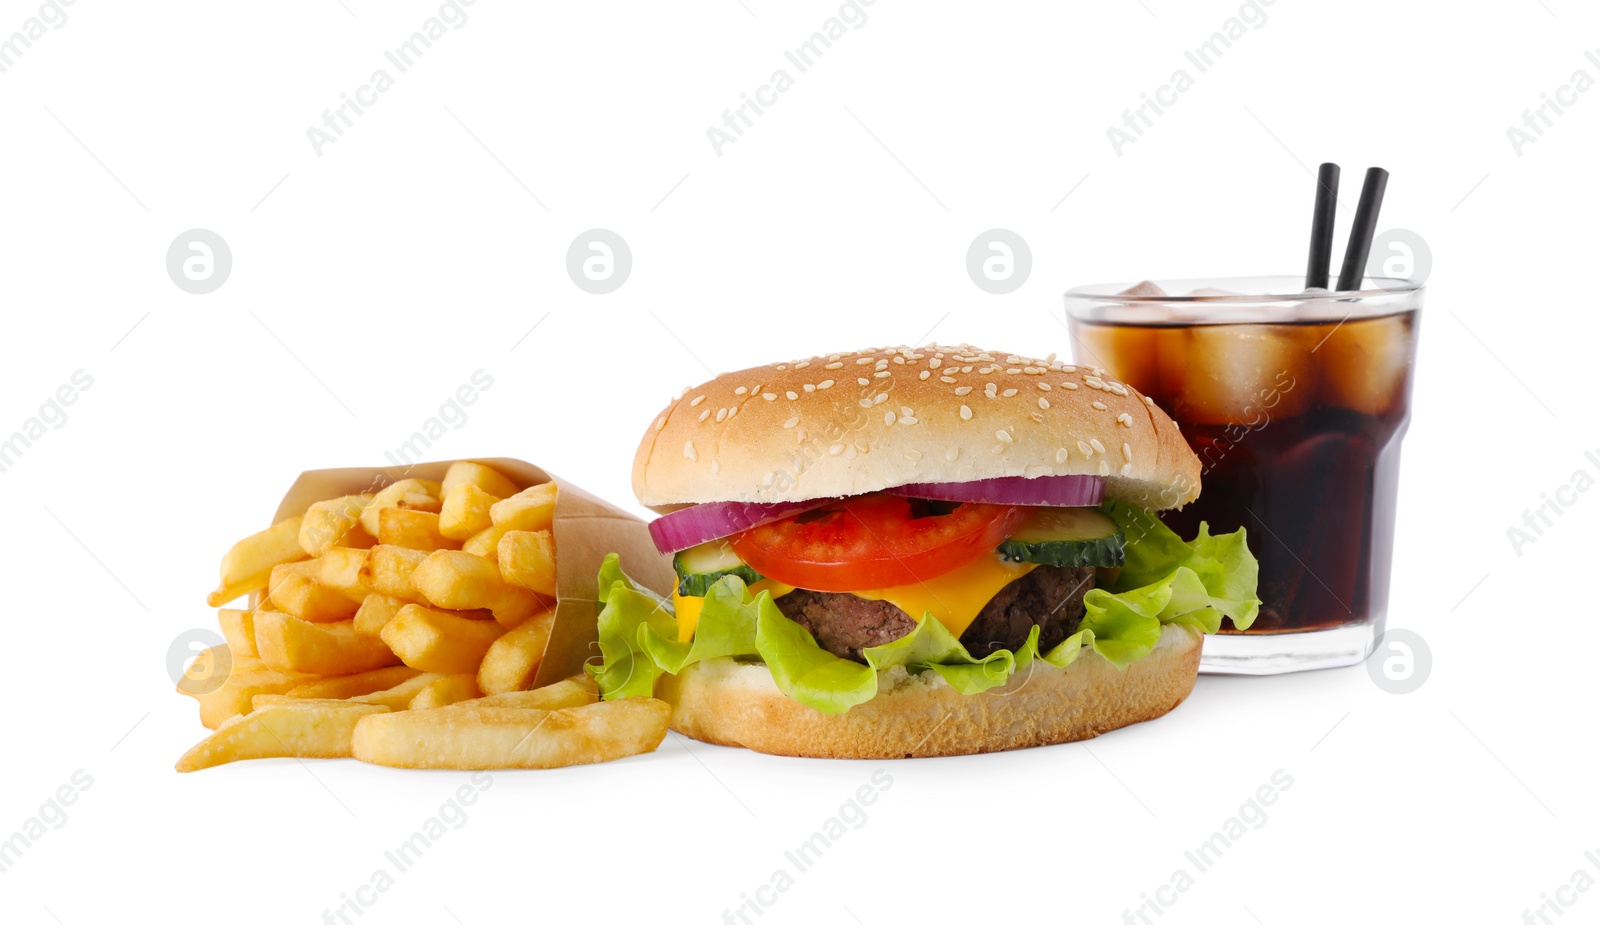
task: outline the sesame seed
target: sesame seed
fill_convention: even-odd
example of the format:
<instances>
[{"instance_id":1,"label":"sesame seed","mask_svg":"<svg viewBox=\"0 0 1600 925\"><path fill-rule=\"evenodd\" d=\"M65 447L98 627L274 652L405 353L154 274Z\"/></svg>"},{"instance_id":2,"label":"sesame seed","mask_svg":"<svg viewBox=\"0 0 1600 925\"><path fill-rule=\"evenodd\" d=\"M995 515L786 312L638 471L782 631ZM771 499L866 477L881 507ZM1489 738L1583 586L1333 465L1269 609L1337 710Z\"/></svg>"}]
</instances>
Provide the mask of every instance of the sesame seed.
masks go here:
<instances>
[{"instance_id":1,"label":"sesame seed","mask_svg":"<svg viewBox=\"0 0 1600 925\"><path fill-rule=\"evenodd\" d=\"M1087 458L1091 458L1093 454L1092 448L1086 443L1081 440L1077 442L1077 446L1081 453Z\"/></svg>"},{"instance_id":2,"label":"sesame seed","mask_svg":"<svg viewBox=\"0 0 1600 925\"><path fill-rule=\"evenodd\" d=\"M869 356L861 357L856 360L856 365L868 365L874 362L873 358Z\"/></svg>"},{"instance_id":3,"label":"sesame seed","mask_svg":"<svg viewBox=\"0 0 1600 925\"><path fill-rule=\"evenodd\" d=\"M816 391L816 385L809 383L805 383L802 387L804 391L808 393Z\"/></svg>"},{"instance_id":4,"label":"sesame seed","mask_svg":"<svg viewBox=\"0 0 1600 925\"><path fill-rule=\"evenodd\" d=\"M728 409L724 408L719 408L716 413L715 418L716 422L720 423L724 421L727 416Z\"/></svg>"},{"instance_id":5,"label":"sesame seed","mask_svg":"<svg viewBox=\"0 0 1600 925\"><path fill-rule=\"evenodd\" d=\"M1133 425L1133 419L1131 415L1125 412L1121 414L1120 413L1117 419L1123 426L1131 428Z\"/></svg>"},{"instance_id":6,"label":"sesame seed","mask_svg":"<svg viewBox=\"0 0 1600 925\"><path fill-rule=\"evenodd\" d=\"M998 455L1002 453L1005 448L1003 444L995 444L991 449L991 453L994 455Z\"/></svg>"},{"instance_id":7,"label":"sesame seed","mask_svg":"<svg viewBox=\"0 0 1600 925\"><path fill-rule=\"evenodd\" d=\"M998 386L993 382L988 382L985 387L985 393L988 397L993 398L997 396L998 392Z\"/></svg>"},{"instance_id":8,"label":"sesame seed","mask_svg":"<svg viewBox=\"0 0 1600 925\"><path fill-rule=\"evenodd\" d=\"M1120 475L1127 476L1132 472L1132 463L1125 463L1120 470Z\"/></svg>"},{"instance_id":9,"label":"sesame seed","mask_svg":"<svg viewBox=\"0 0 1600 925\"><path fill-rule=\"evenodd\" d=\"M1078 367L1074 365L1065 365L1062 367L1062 371L1068 373L1072 373L1076 372Z\"/></svg>"},{"instance_id":10,"label":"sesame seed","mask_svg":"<svg viewBox=\"0 0 1600 925\"><path fill-rule=\"evenodd\" d=\"M937 369L942 366L942 360L938 356L929 361L930 368Z\"/></svg>"},{"instance_id":11,"label":"sesame seed","mask_svg":"<svg viewBox=\"0 0 1600 925\"><path fill-rule=\"evenodd\" d=\"M683 452L684 456L692 461L697 461L697 453L691 441L686 441Z\"/></svg>"},{"instance_id":12,"label":"sesame seed","mask_svg":"<svg viewBox=\"0 0 1600 925\"><path fill-rule=\"evenodd\" d=\"M1012 367L1005 370L1007 374L1013 375L1017 374L1021 372L1021 368Z\"/></svg>"},{"instance_id":13,"label":"sesame seed","mask_svg":"<svg viewBox=\"0 0 1600 925\"><path fill-rule=\"evenodd\" d=\"M948 376L941 376L940 381L947 384L953 384L958 381L956 378Z\"/></svg>"},{"instance_id":14,"label":"sesame seed","mask_svg":"<svg viewBox=\"0 0 1600 925\"><path fill-rule=\"evenodd\" d=\"M893 360L894 363L898 365L904 365L906 361L903 356L896 355Z\"/></svg>"},{"instance_id":15,"label":"sesame seed","mask_svg":"<svg viewBox=\"0 0 1600 925\"><path fill-rule=\"evenodd\" d=\"M972 411L966 404L960 405L959 414L962 420L970 420L972 417Z\"/></svg>"},{"instance_id":16,"label":"sesame seed","mask_svg":"<svg viewBox=\"0 0 1600 925\"><path fill-rule=\"evenodd\" d=\"M1092 405L1095 409L1103 411L1108 410L1108 407L1103 403L1099 401L1093 401Z\"/></svg>"},{"instance_id":17,"label":"sesame seed","mask_svg":"<svg viewBox=\"0 0 1600 925\"><path fill-rule=\"evenodd\" d=\"M885 422L886 426L893 426L897 417L892 410L885 413Z\"/></svg>"},{"instance_id":18,"label":"sesame seed","mask_svg":"<svg viewBox=\"0 0 1600 925\"><path fill-rule=\"evenodd\" d=\"M874 373L874 378L882 378L889 377L893 374L889 371L885 370L883 371L879 371Z\"/></svg>"},{"instance_id":19,"label":"sesame seed","mask_svg":"<svg viewBox=\"0 0 1600 925\"><path fill-rule=\"evenodd\" d=\"M1038 404L1040 408L1044 410L1048 410L1051 406L1047 399L1040 397L1038 400Z\"/></svg>"},{"instance_id":20,"label":"sesame seed","mask_svg":"<svg viewBox=\"0 0 1600 925\"><path fill-rule=\"evenodd\" d=\"M913 449L911 450L907 450L904 454L905 458L913 462L917 462L921 460L923 453Z\"/></svg>"},{"instance_id":21,"label":"sesame seed","mask_svg":"<svg viewBox=\"0 0 1600 925\"><path fill-rule=\"evenodd\" d=\"M785 392L785 394L788 399L792 401L798 399L798 394L791 390Z\"/></svg>"},{"instance_id":22,"label":"sesame seed","mask_svg":"<svg viewBox=\"0 0 1600 925\"><path fill-rule=\"evenodd\" d=\"M730 419L738 412L740 405L734 405L728 409L728 413L727 417Z\"/></svg>"},{"instance_id":23,"label":"sesame seed","mask_svg":"<svg viewBox=\"0 0 1600 925\"><path fill-rule=\"evenodd\" d=\"M965 396L971 393L973 387L969 386L962 386L955 389L954 392L957 396Z\"/></svg>"},{"instance_id":24,"label":"sesame seed","mask_svg":"<svg viewBox=\"0 0 1600 925\"><path fill-rule=\"evenodd\" d=\"M1106 450L1103 444L1096 438L1091 438L1089 442L1090 444L1096 452L1102 454L1106 453Z\"/></svg>"},{"instance_id":25,"label":"sesame seed","mask_svg":"<svg viewBox=\"0 0 1600 925\"><path fill-rule=\"evenodd\" d=\"M913 416L902 416L898 419L898 423L902 425L915 425L919 420Z\"/></svg>"},{"instance_id":26,"label":"sesame seed","mask_svg":"<svg viewBox=\"0 0 1600 925\"><path fill-rule=\"evenodd\" d=\"M951 446L945 453L947 461L954 462L959 457L960 451L960 447L956 446Z\"/></svg>"},{"instance_id":27,"label":"sesame seed","mask_svg":"<svg viewBox=\"0 0 1600 925\"><path fill-rule=\"evenodd\" d=\"M806 361L801 361L795 364L794 367L797 370L807 368L810 364L810 360L804 360Z\"/></svg>"},{"instance_id":28,"label":"sesame seed","mask_svg":"<svg viewBox=\"0 0 1600 925\"><path fill-rule=\"evenodd\" d=\"M1050 391L1052 388L1050 384L1042 381L1037 384L1039 389L1043 391Z\"/></svg>"},{"instance_id":29,"label":"sesame seed","mask_svg":"<svg viewBox=\"0 0 1600 925\"><path fill-rule=\"evenodd\" d=\"M832 361L836 361L840 359L841 355L836 353L828 356L828 360Z\"/></svg>"},{"instance_id":30,"label":"sesame seed","mask_svg":"<svg viewBox=\"0 0 1600 925\"><path fill-rule=\"evenodd\" d=\"M1147 395L1143 397L1144 402L1148 405L1154 406L1154 400L1149 396Z\"/></svg>"},{"instance_id":31,"label":"sesame seed","mask_svg":"<svg viewBox=\"0 0 1600 925\"><path fill-rule=\"evenodd\" d=\"M881 393L874 397L873 401L874 405L881 404L888 399L888 393Z\"/></svg>"},{"instance_id":32,"label":"sesame seed","mask_svg":"<svg viewBox=\"0 0 1600 925\"><path fill-rule=\"evenodd\" d=\"M1122 446L1122 452L1125 460L1131 462L1133 457L1132 452L1131 445L1125 442Z\"/></svg>"},{"instance_id":33,"label":"sesame seed","mask_svg":"<svg viewBox=\"0 0 1600 925\"><path fill-rule=\"evenodd\" d=\"M1045 371L1039 367L1027 366L1023 371L1025 375L1033 376L1040 375Z\"/></svg>"},{"instance_id":34,"label":"sesame seed","mask_svg":"<svg viewBox=\"0 0 1600 925\"><path fill-rule=\"evenodd\" d=\"M870 380L863 378L857 378L856 380L859 386L867 386L870 384Z\"/></svg>"},{"instance_id":35,"label":"sesame seed","mask_svg":"<svg viewBox=\"0 0 1600 925\"><path fill-rule=\"evenodd\" d=\"M919 373L919 380L926 380L930 377L931 373L927 370L924 370Z\"/></svg>"},{"instance_id":36,"label":"sesame seed","mask_svg":"<svg viewBox=\"0 0 1600 925\"><path fill-rule=\"evenodd\" d=\"M1099 464L1098 474L1102 476L1106 476L1110 475L1111 471L1109 464L1106 460L1102 459Z\"/></svg>"},{"instance_id":37,"label":"sesame seed","mask_svg":"<svg viewBox=\"0 0 1600 925\"><path fill-rule=\"evenodd\" d=\"M836 444L830 446L828 451L830 456L838 456L844 451L844 444Z\"/></svg>"},{"instance_id":38,"label":"sesame seed","mask_svg":"<svg viewBox=\"0 0 1600 925\"><path fill-rule=\"evenodd\" d=\"M914 410L909 407L903 406L901 408L901 414L904 415L909 416L914 414Z\"/></svg>"},{"instance_id":39,"label":"sesame seed","mask_svg":"<svg viewBox=\"0 0 1600 925\"><path fill-rule=\"evenodd\" d=\"M1012 436L1006 430L999 430L994 433L997 440L1004 444L1009 444L1013 442Z\"/></svg>"},{"instance_id":40,"label":"sesame seed","mask_svg":"<svg viewBox=\"0 0 1600 925\"><path fill-rule=\"evenodd\" d=\"M961 367L961 373L971 373L974 367L970 365Z\"/></svg>"},{"instance_id":41,"label":"sesame seed","mask_svg":"<svg viewBox=\"0 0 1600 925\"><path fill-rule=\"evenodd\" d=\"M745 395L749 390L745 387L742 386L735 389L735 395Z\"/></svg>"},{"instance_id":42,"label":"sesame seed","mask_svg":"<svg viewBox=\"0 0 1600 925\"><path fill-rule=\"evenodd\" d=\"M824 368L829 370L833 370L842 368L844 364L841 362L834 361L827 364Z\"/></svg>"},{"instance_id":43,"label":"sesame seed","mask_svg":"<svg viewBox=\"0 0 1600 925\"><path fill-rule=\"evenodd\" d=\"M848 445L845 449L844 454L847 459L854 459L857 455L858 451L856 446L852 445Z\"/></svg>"},{"instance_id":44,"label":"sesame seed","mask_svg":"<svg viewBox=\"0 0 1600 925\"><path fill-rule=\"evenodd\" d=\"M831 379L827 379L817 384L817 388L823 390L829 389L835 384L835 380Z\"/></svg>"},{"instance_id":45,"label":"sesame seed","mask_svg":"<svg viewBox=\"0 0 1600 925\"><path fill-rule=\"evenodd\" d=\"M798 424L799 418L797 417L792 417L785 421L783 425L782 425L784 429L792 429Z\"/></svg>"},{"instance_id":46,"label":"sesame seed","mask_svg":"<svg viewBox=\"0 0 1600 925\"><path fill-rule=\"evenodd\" d=\"M704 401L706 397L705 395L700 395L693 399L692 399L690 403L691 407L696 407Z\"/></svg>"},{"instance_id":47,"label":"sesame seed","mask_svg":"<svg viewBox=\"0 0 1600 925\"><path fill-rule=\"evenodd\" d=\"M698 421L703 422L708 419L712 411L708 408L709 409L702 410L698 417Z\"/></svg>"},{"instance_id":48,"label":"sesame seed","mask_svg":"<svg viewBox=\"0 0 1600 925\"><path fill-rule=\"evenodd\" d=\"M661 416L663 417L658 418L655 424L655 428L658 432L663 428L667 420L665 416Z\"/></svg>"},{"instance_id":49,"label":"sesame seed","mask_svg":"<svg viewBox=\"0 0 1600 925\"><path fill-rule=\"evenodd\" d=\"M1018 392L1018 390L1014 388L1010 388L1005 390L1001 393L1002 397L1007 397L1007 398L1015 396Z\"/></svg>"},{"instance_id":50,"label":"sesame seed","mask_svg":"<svg viewBox=\"0 0 1600 925\"><path fill-rule=\"evenodd\" d=\"M1050 366L1055 364L1057 354L1053 352L1046 356L1044 361L1045 365Z\"/></svg>"},{"instance_id":51,"label":"sesame seed","mask_svg":"<svg viewBox=\"0 0 1600 925\"><path fill-rule=\"evenodd\" d=\"M780 371L788 369L788 364L778 364L775 368Z\"/></svg>"},{"instance_id":52,"label":"sesame seed","mask_svg":"<svg viewBox=\"0 0 1600 925\"><path fill-rule=\"evenodd\" d=\"M1069 381L1061 383L1063 387L1069 390L1077 390L1079 386L1075 383Z\"/></svg>"},{"instance_id":53,"label":"sesame seed","mask_svg":"<svg viewBox=\"0 0 1600 925\"><path fill-rule=\"evenodd\" d=\"M1058 449L1055 457L1057 464L1064 464L1068 459L1070 454L1065 447Z\"/></svg>"},{"instance_id":54,"label":"sesame seed","mask_svg":"<svg viewBox=\"0 0 1600 925\"><path fill-rule=\"evenodd\" d=\"M886 369L888 365L888 359L879 359L875 365L875 369L880 370Z\"/></svg>"}]
</instances>

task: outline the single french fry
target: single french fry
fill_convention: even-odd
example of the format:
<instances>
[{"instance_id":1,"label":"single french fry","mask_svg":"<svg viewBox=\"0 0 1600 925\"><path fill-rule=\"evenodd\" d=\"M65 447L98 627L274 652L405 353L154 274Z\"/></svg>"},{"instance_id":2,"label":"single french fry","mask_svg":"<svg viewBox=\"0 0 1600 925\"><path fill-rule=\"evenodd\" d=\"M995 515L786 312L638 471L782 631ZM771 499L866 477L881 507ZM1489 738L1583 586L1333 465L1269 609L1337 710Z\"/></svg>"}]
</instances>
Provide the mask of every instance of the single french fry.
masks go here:
<instances>
[{"instance_id":1,"label":"single french fry","mask_svg":"<svg viewBox=\"0 0 1600 925\"><path fill-rule=\"evenodd\" d=\"M397 481L377 492L361 514L362 527L371 535L378 536L380 528L380 511L393 508L438 512L440 508L440 484L428 479L408 478Z\"/></svg>"},{"instance_id":2,"label":"single french fry","mask_svg":"<svg viewBox=\"0 0 1600 925\"><path fill-rule=\"evenodd\" d=\"M263 694L280 694L300 684L313 680L313 676L296 672L285 673L266 668L242 670L235 669L220 687L194 695L199 705L200 719L205 728L215 729L231 717L250 712L254 697Z\"/></svg>"},{"instance_id":3,"label":"single french fry","mask_svg":"<svg viewBox=\"0 0 1600 925\"><path fill-rule=\"evenodd\" d=\"M555 553L552 532L548 530L532 531L508 531L500 538L496 560L503 579L510 585L523 588L547 597L555 597L557 593Z\"/></svg>"},{"instance_id":4,"label":"single french fry","mask_svg":"<svg viewBox=\"0 0 1600 925\"><path fill-rule=\"evenodd\" d=\"M456 610L483 608L489 610L500 625L508 628L516 626L549 606L549 602L526 590L506 583L495 563L463 551L441 550L433 553L411 573L412 586L430 603L437 607Z\"/></svg>"},{"instance_id":5,"label":"single french fry","mask_svg":"<svg viewBox=\"0 0 1600 925\"><path fill-rule=\"evenodd\" d=\"M581 706L598 702L599 698L598 691L590 681L588 686L572 678L531 690L520 690L486 695L472 700L461 701L451 706L484 706L552 710Z\"/></svg>"},{"instance_id":6,"label":"single french fry","mask_svg":"<svg viewBox=\"0 0 1600 925\"><path fill-rule=\"evenodd\" d=\"M505 630L493 620L475 620L437 609L411 604L404 607L382 630L381 639L406 665L425 671L452 674L475 673L489 647Z\"/></svg>"},{"instance_id":7,"label":"single french fry","mask_svg":"<svg viewBox=\"0 0 1600 925\"><path fill-rule=\"evenodd\" d=\"M446 537L439 531L440 514L395 508L386 508L379 512L379 543L427 551L442 549L459 549L461 542Z\"/></svg>"},{"instance_id":8,"label":"single french fry","mask_svg":"<svg viewBox=\"0 0 1600 925\"><path fill-rule=\"evenodd\" d=\"M428 552L387 545L377 545L366 551L364 560L360 570L360 580L370 591L411 602L420 602L424 600L411 584L411 574L428 556Z\"/></svg>"},{"instance_id":9,"label":"single french fry","mask_svg":"<svg viewBox=\"0 0 1600 925\"><path fill-rule=\"evenodd\" d=\"M322 567L321 560L310 559L276 566L271 574L268 596L275 610L313 622L331 622L349 619L359 606L358 602L334 588L323 585L319 579Z\"/></svg>"},{"instance_id":10,"label":"single french fry","mask_svg":"<svg viewBox=\"0 0 1600 925\"><path fill-rule=\"evenodd\" d=\"M340 675L360 673L397 664L399 660L380 639L356 634L351 620L329 623L313 623L288 614L261 611L255 618L257 646L262 660L270 668L281 671L293 671L321 675Z\"/></svg>"},{"instance_id":11,"label":"single french fry","mask_svg":"<svg viewBox=\"0 0 1600 925\"><path fill-rule=\"evenodd\" d=\"M233 656L258 657L254 635L253 610L224 608L218 610L217 614L219 626L229 649Z\"/></svg>"},{"instance_id":12,"label":"single french fry","mask_svg":"<svg viewBox=\"0 0 1600 925\"><path fill-rule=\"evenodd\" d=\"M285 696L292 698L331 699L347 699L389 689L421 674L415 669L401 665L352 674L324 678L299 684L285 692Z\"/></svg>"},{"instance_id":13,"label":"single french fry","mask_svg":"<svg viewBox=\"0 0 1600 925\"><path fill-rule=\"evenodd\" d=\"M219 583L216 589L207 596L208 606L219 607L241 596L267 587L271 572L275 566L305 558L305 553L297 541L303 518L293 517L282 521L265 530L245 538L234 544L221 560Z\"/></svg>"},{"instance_id":14,"label":"single french fry","mask_svg":"<svg viewBox=\"0 0 1600 925\"><path fill-rule=\"evenodd\" d=\"M549 528L552 522L558 486L553 482L547 482L524 490L491 506L491 518L494 525L510 530L540 530Z\"/></svg>"},{"instance_id":15,"label":"single french fry","mask_svg":"<svg viewBox=\"0 0 1600 925\"><path fill-rule=\"evenodd\" d=\"M430 709L447 706L457 702L476 698L480 696L474 677L470 674L445 675L426 687L413 698L408 705L408 709L415 710Z\"/></svg>"},{"instance_id":16,"label":"single french fry","mask_svg":"<svg viewBox=\"0 0 1600 925\"><path fill-rule=\"evenodd\" d=\"M402 711L408 709L411 701L423 690L435 682L448 676L437 672L424 672L389 689L349 698L351 701L381 704L393 711Z\"/></svg>"},{"instance_id":17,"label":"single french fry","mask_svg":"<svg viewBox=\"0 0 1600 925\"><path fill-rule=\"evenodd\" d=\"M550 768L607 761L655 750L666 735L671 708L666 702L651 698L635 697L552 711L533 709L455 705L444 709L362 716L352 738L352 755L362 761L396 767L464 769Z\"/></svg>"},{"instance_id":18,"label":"single french fry","mask_svg":"<svg viewBox=\"0 0 1600 925\"><path fill-rule=\"evenodd\" d=\"M473 535L463 542L462 550L471 554L485 558L491 561L496 561L499 541L510 528L496 525L492 525Z\"/></svg>"},{"instance_id":19,"label":"single french fry","mask_svg":"<svg viewBox=\"0 0 1600 925\"><path fill-rule=\"evenodd\" d=\"M336 700L304 700L295 703L276 705L231 719L181 757L175 767L180 772L189 772L240 760L274 757L325 758L350 757L354 727L362 717L387 712L387 708L373 704L359 704Z\"/></svg>"},{"instance_id":20,"label":"single french fry","mask_svg":"<svg viewBox=\"0 0 1600 925\"><path fill-rule=\"evenodd\" d=\"M317 561L320 565L315 576L316 581L323 587L333 589L348 598L359 603L364 601L371 591L361 578L361 569L365 562L367 549L337 546L327 548Z\"/></svg>"},{"instance_id":21,"label":"single french fry","mask_svg":"<svg viewBox=\"0 0 1600 925\"><path fill-rule=\"evenodd\" d=\"M376 638L381 634L382 628L409 602L384 594L372 593L365 598L353 619L353 624L357 633Z\"/></svg>"},{"instance_id":22,"label":"single french fry","mask_svg":"<svg viewBox=\"0 0 1600 925\"><path fill-rule=\"evenodd\" d=\"M492 526L490 507L500 499L472 482L463 482L447 490L444 496L439 517L439 532L448 538L465 541L475 534Z\"/></svg>"},{"instance_id":23,"label":"single french fry","mask_svg":"<svg viewBox=\"0 0 1600 925\"><path fill-rule=\"evenodd\" d=\"M531 684L538 669L554 623L555 611L549 610L529 618L494 641L480 663L477 675L477 685L485 695L524 690Z\"/></svg>"},{"instance_id":24,"label":"single french fry","mask_svg":"<svg viewBox=\"0 0 1600 925\"><path fill-rule=\"evenodd\" d=\"M449 495L452 489L462 484L472 484L485 492L498 498L510 497L518 491L516 484L504 475L491 467L479 463L462 461L451 464L441 482L441 497Z\"/></svg>"},{"instance_id":25,"label":"single french fry","mask_svg":"<svg viewBox=\"0 0 1600 925\"><path fill-rule=\"evenodd\" d=\"M369 494L356 494L313 503L303 516L297 541L306 554L313 557L322 556L329 547L359 545L362 537L371 538L360 527L360 514L375 496ZM355 543L347 542L353 532L360 532Z\"/></svg>"}]
</instances>

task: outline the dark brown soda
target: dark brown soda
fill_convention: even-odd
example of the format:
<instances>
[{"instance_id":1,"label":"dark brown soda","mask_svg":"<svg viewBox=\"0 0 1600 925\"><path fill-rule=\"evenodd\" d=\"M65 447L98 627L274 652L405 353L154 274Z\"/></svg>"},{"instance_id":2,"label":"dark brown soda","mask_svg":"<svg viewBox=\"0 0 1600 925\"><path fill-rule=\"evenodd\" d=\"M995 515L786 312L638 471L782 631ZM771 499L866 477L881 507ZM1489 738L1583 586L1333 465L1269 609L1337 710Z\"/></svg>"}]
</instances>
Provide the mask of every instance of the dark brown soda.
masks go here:
<instances>
[{"instance_id":1,"label":"dark brown soda","mask_svg":"<svg viewBox=\"0 0 1600 925\"><path fill-rule=\"evenodd\" d=\"M1417 320L1415 311L1376 318L1287 324L1171 325L1114 325L1074 320L1078 361L1098 365L1143 392L1174 417L1202 464L1201 497L1181 510L1163 512L1162 521L1187 540L1204 520L1214 534L1244 528L1260 567L1258 591L1263 607L1249 634L1306 631L1383 619L1388 597L1400 445L1408 423Z\"/></svg>"}]
</instances>

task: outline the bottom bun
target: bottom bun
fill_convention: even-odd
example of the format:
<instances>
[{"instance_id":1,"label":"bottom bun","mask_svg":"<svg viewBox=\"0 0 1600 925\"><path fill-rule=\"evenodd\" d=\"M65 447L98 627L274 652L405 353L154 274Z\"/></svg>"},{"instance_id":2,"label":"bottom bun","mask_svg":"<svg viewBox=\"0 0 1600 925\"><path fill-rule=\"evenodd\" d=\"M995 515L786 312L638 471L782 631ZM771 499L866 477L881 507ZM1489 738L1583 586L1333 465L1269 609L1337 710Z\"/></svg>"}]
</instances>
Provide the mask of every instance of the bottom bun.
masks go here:
<instances>
[{"instance_id":1,"label":"bottom bun","mask_svg":"<svg viewBox=\"0 0 1600 925\"><path fill-rule=\"evenodd\" d=\"M1083 740L1117 728L1161 716L1182 702L1192 690L1198 673L1202 638L1200 632L1176 624L1165 626L1155 650L1121 670L1096 654L1086 653L1062 670L1037 661L1002 686L978 695L962 695L932 671L913 676L900 667L881 673L879 695L843 714L828 716L780 693L766 667L722 658L693 664L677 676L663 675L656 694L672 704L671 728L699 740L788 756L870 759L964 755Z\"/></svg>"}]
</instances>

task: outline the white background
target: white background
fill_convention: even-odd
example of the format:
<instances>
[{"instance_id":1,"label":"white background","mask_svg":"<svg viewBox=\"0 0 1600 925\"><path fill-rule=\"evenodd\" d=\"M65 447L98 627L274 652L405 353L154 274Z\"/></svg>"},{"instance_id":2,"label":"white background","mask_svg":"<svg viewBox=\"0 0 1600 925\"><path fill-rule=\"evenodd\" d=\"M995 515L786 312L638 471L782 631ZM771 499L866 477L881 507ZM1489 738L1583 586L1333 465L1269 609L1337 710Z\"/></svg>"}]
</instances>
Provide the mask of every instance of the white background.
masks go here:
<instances>
[{"instance_id":1,"label":"white background","mask_svg":"<svg viewBox=\"0 0 1600 925\"><path fill-rule=\"evenodd\" d=\"M1393 171L1382 224L1423 234L1434 255L1402 483L1391 619L1431 644L1433 672L1415 694L1386 694L1359 668L1269 679L1207 678L1172 716L1082 745L883 765L778 759L671 738L658 753L606 766L497 775L466 816L358 920L468 924L583 918L722 921L881 767L893 782L854 828L758 920L884 924L908 918L1124 921L1280 768L1293 785L1160 922L1520 921L1600 851L1591 749L1596 493L1583 494L1539 541L1514 551L1506 531L1600 453L1593 402L1595 157L1600 93L1586 92L1519 156L1505 131L1582 69L1599 78L1600 14L1575 0L1472 4L1279 1L1204 75L1183 58L1240 9L1232 0L954 5L882 0L719 158L705 131L763 83L838 5L766 0L548 5L482 0L319 158L305 135L439 7L422 0L140 5L80 0L0 76L4 309L0 432L10 433L80 368L94 379L67 414L2 475L5 686L0 839L19 829L80 768L94 782L0 880L4 921L85 925L142 911L176 921L323 922L468 776L394 771L347 762L258 761L180 777L171 762L205 732L166 674L167 647L182 631L214 625L202 602L226 545L265 524L286 484L305 467L379 464L479 368L494 384L429 454L523 456L626 504L634 441L668 397L710 373L811 352L938 337L1038 355L1069 351L1060 293L1079 282L1300 271L1317 161L1342 162L1349 203L1368 164ZM990 227L1014 229L1032 245L1033 275L1010 296L980 293L964 273L967 244ZM168 244L197 226L222 234L234 253L231 278L209 296L182 293L164 272ZM584 294L564 272L568 243L599 226L630 242L633 275L612 295ZM1196 84L1119 158L1105 131L1182 66ZM4 0L0 36L22 25L38 4ZM1566 890L1572 917L1594 920L1600 893Z\"/></svg>"}]
</instances>

